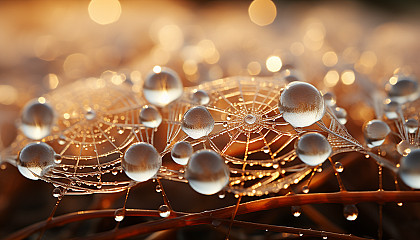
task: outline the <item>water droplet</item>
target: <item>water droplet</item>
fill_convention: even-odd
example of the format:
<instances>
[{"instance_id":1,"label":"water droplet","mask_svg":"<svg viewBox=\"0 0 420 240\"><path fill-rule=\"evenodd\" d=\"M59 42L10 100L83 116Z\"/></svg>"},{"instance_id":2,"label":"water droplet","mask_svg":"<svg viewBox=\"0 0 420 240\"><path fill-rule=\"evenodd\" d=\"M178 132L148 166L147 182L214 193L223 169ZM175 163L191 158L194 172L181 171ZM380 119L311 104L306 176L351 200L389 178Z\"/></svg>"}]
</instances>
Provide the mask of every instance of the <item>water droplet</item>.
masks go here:
<instances>
[{"instance_id":1,"label":"water droplet","mask_svg":"<svg viewBox=\"0 0 420 240\"><path fill-rule=\"evenodd\" d=\"M155 187L156 192L160 193L161 191L162 193L162 189L160 185L156 185L156 189Z\"/></svg>"},{"instance_id":2,"label":"water droplet","mask_svg":"<svg viewBox=\"0 0 420 240\"><path fill-rule=\"evenodd\" d=\"M395 101L391 101L389 98L385 105L384 109L385 115L389 120L393 120L398 119L400 109L400 105L399 103Z\"/></svg>"},{"instance_id":3,"label":"water droplet","mask_svg":"<svg viewBox=\"0 0 420 240\"><path fill-rule=\"evenodd\" d=\"M412 134L416 132L417 131L419 126L419 122L415 119L407 119L405 123L404 124L405 127L408 133L412 133Z\"/></svg>"},{"instance_id":4,"label":"water droplet","mask_svg":"<svg viewBox=\"0 0 420 240\"><path fill-rule=\"evenodd\" d=\"M90 109L87 111L86 110L85 116L84 114L86 120L89 120L90 121L95 119L96 117L96 112L94 110Z\"/></svg>"},{"instance_id":5,"label":"water droplet","mask_svg":"<svg viewBox=\"0 0 420 240\"><path fill-rule=\"evenodd\" d=\"M193 148L189 142L181 141L182 142L177 142L174 146L171 151L171 156L174 161L178 164L182 165L186 165L187 164L190 157L193 153Z\"/></svg>"},{"instance_id":6,"label":"water droplet","mask_svg":"<svg viewBox=\"0 0 420 240\"><path fill-rule=\"evenodd\" d=\"M323 238L324 240L328 239L328 236L323 236Z\"/></svg>"},{"instance_id":7,"label":"water droplet","mask_svg":"<svg viewBox=\"0 0 420 240\"><path fill-rule=\"evenodd\" d=\"M343 172L344 168L344 167L341 162L335 162L334 167L336 171L340 173Z\"/></svg>"},{"instance_id":8,"label":"water droplet","mask_svg":"<svg viewBox=\"0 0 420 240\"><path fill-rule=\"evenodd\" d=\"M226 118L227 121L228 119L228 121L232 119L232 115L228 114Z\"/></svg>"},{"instance_id":9,"label":"water droplet","mask_svg":"<svg viewBox=\"0 0 420 240\"><path fill-rule=\"evenodd\" d=\"M292 206L291 209L291 211L294 217L299 217L301 214L301 207L299 206Z\"/></svg>"},{"instance_id":10,"label":"water droplet","mask_svg":"<svg viewBox=\"0 0 420 240\"><path fill-rule=\"evenodd\" d=\"M192 95L192 101L194 104L201 105L206 105L210 102L210 98L208 94L203 90L196 90Z\"/></svg>"},{"instance_id":11,"label":"water droplet","mask_svg":"<svg viewBox=\"0 0 420 240\"><path fill-rule=\"evenodd\" d=\"M169 207L168 206L164 204L165 205L162 205L158 208L159 214L161 217L165 218L169 216L171 212L170 211Z\"/></svg>"},{"instance_id":12,"label":"water droplet","mask_svg":"<svg viewBox=\"0 0 420 240\"><path fill-rule=\"evenodd\" d=\"M368 147L371 148L379 146L384 142L386 137L391 131L389 127L384 121L375 119L368 122L364 124L363 129L365 139Z\"/></svg>"},{"instance_id":13,"label":"water droplet","mask_svg":"<svg viewBox=\"0 0 420 240\"><path fill-rule=\"evenodd\" d=\"M184 115L182 121L182 130L189 136L194 139L197 139L208 135L213 130L214 126L214 119L210 113L205 107L201 106L197 106L188 110Z\"/></svg>"},{"instance_id":14,"label":"water droplet","mask_svg":"<svg viewBox=\"0 0 420 240\"><path fill-rule=\"evenodd\" d=\"M132 144L128 149L127 149L121 162L122 167L127 176L136 181L142 182L148 180L154 176L159 170L162 164L162 159L160 155L154 147L150 144L143 142Z\"/></svg>"},{"instance_id":15,"label":"water droplet","mask_svg":"<svg viewBox=\"0 0 420 240\"><path fill-rule=\"evenodd\" d=\"M332 108L334 108L336 105L336 97L334 93L330 92L326 92L323 96L324 101L326 105Z\"/></svg>"},{"instance_id":16,"label":"water droplet","mask_svg":"<svg viewBox=\"0 0 420 240\"><path fill-rule=\"evenodd\" d=\"M58 144L60 145L64 145L66 143L65 138L64 136L60 136L60 138L58 140Z\"/></svg>"},{"instance_id":17,"label":"water droplet","mask_svg":"<svg viewBox=\"0 0 420 240\"><path fill-rule=\"evenodd\" d=\"M244 121L246 124L250 124L251 125L255 123L257 119L256 116L252 115L253 114L249 114L244 117Z\"/></svg>"},{"instance_id":18,"label":"water droplet","mask_svg":"<svg viewBox=\"0 0 420 240\"><path fill-rule=\"evenodd\" d=\"M62 190L61 192L60 188L54 188L52 194L53 197L58 198L62 196Z\"/></svg>"},{"instance_id":19,"label":"water droplet","mask_svg":"<svg viewBox=\"0 0 420 240\"><path fill-rule=\"evenodd\" d=\"M408 155L402 158L400 162L399 173L401 179L402 179L405 184L412 188L419 189L420 189L420 161L418 161L420 158L420 149L416 149L412 151L408 154Z\"/></svg>"},{"instance_id":20,"label":"water droplet","mask_svg":"<svg viewBox=\"0 0 420 240\"><path fill-rule=\"evenodd\" d=\"M270 151L269 147L268 146L264 146L263 149L264 154L265 153L269 153Z\"/></svg>"},{"instance_id":21,"label":"water droplet","mask_svg":"<svg viewBox=\"0 0 420 240\"><path fill-rule=\"evenodd\" d=\"M150 72L146 78L143 87L143 94L147 101L154 105L159 107L163 107L167 105L175 100L181 96L183 92L183 86L181 80L176 72L168 68L163 68L158 72Z\"/></svg>"},{"instance_id":22,"label":"water droplet","mask_svg":"<svg viewBox=\"0 0 420 240\"><path fill-rule=\"evenodd\" d=\"M37 180L39 176L43 176L50 168L54 166L54 159L55 153L53 149L47 144L42 142L36 143L30 143L23 148L20 152L18 158L18 168L21 174L28 178L33 180Z\"/></svg>"},{"instance_id":23,"label":"water droplet","mask_svg":"<svg viewBox=\"0 0 420 240\"><path fill-rule=\"evenodd\" d=\"M220 199L224 199L226 195L227 194L223 191L219 193L218 196Z\"/></svg>"},{"instance_id":24,"label":"water droplet","mask_svg":"<svg viewBox=\"0 0 420 240\"><path fill-rule=\"evenodd\" d=\"M122 134L124 133L124 128L119 128L117 132L117 133L121 135Z\"/></svg>"},{"instance_id":25,"label":"water droplet","mask_svg":"<svg viewBox=\"0 0 420 240\"><path fill-rule=\"evenodd\" d=\"M221 222L220 220L213 220L212 223L213 226L216 227L220 226Z\"/></svg>"},{"instance_id":26,"label":"water droplet","mask_svg":"<svg viewBox=\"0 0 420 240\"><path fill-rule=\"evenodd\" d=\"M303 235L303 233L299 233L299 236L302 237Z\"/></svg>"},{"instance_id":27,"label":"water droplet","mask_svg":"<svg viewBox=\"0 0 420 240\"><path fill-rule=\"evenodd\" d=\"M62 156L58 154L55 154L54 157L54 163L59 164L62 162Z\"/></svg>"},{"instance_id":28,"label":"water droplet","mask_svg":"<svg viewBox=\"0 0 420 240\"><path fill-rule=\"evenodd\" d=\"M317 172L321 173L323 170L324 169L320 166L319 165L316 169Z\"/></svg>"},{"instance_id":29,"label":"water droplet","mask_svg":"<svg viewBox=\"0 0 420 240\"><path fill-rule=\"evenodd\" d=\"M282 112L284 120L291 124L292 126L297 127L304 127L309 126L320 120L323 116L325 112L324 100L321 94L315 87L310 84L305 82L296 81L288 84L285 88L280 97L279 108L280 112Z\"/></svg>"},{"instance_id":30,"label":"water droplet","mask_svg":"<svg viewBox=\"0 0 420 240\"><path fill-rule=\"evenodd\" d=\"M332 152L332 148L327 139L322 135L318 133L313 132L311 133L307 133L301 136L298 140L295 147L296 148L296 152L299 158L305 163L310 166L314 166L318 165L322 163L330 156Z\"/></svg>"},{"instance_id":31,"label":"water droplet","mask_svg":"<svg viewBox=\"0 0 420 240\"><path fill-rule=\"evenodd\" d=\"M228 123L226 121L222 123L223 127L227 127L228 125Z\"/></svg>"},{"instance_id":32,"label":"water droplet","mask_svg":"<svg viewBox=\"0 0 420 240\"><path fill-rule=\"evenodd\" d=\"M114 219L116 222L120 222L125 218L125 214L126 210L125 208L118 208L120 209L116 209L114 213Z\"/></svg>"},{"instance_id":33,"label":"water droplet","mask_svg":"<svg viewBox=\"0 0 420 240\"><path fill-rule=\"evenodd\" d=\"M401 207L402 205L403 207L403 203L401 202L397 203L397 205Z\"/></svg>"},{"instance_id":34,"label":"water droplet","mask_svg":"<svg viewBox=\"0 0 420 240\"><path fill-rule=\"evenodd\" d=\"M229 180L229 167L225 163L223 158L217 153L211 150L201 150L194 153L191 157L186 168L185 172L185 176L188 181L189 185L196 191L202 194L209 195L214 194L220 191L228 184Z\"/></svg>"},{"instance_id":35,"label":"water droplet","mask_svg":"<svg viewBox=\"0 0 420 240\"><path fill-rule=\"evenodd\" d=\"M162 121L162 117L157 108L153 106L145 105L141 110L139 116L140 122L145 126L151 128L158 128Z\"/></svg>"},{"instance_id":36,"label":"water droplet","mask_svg":"<svg viewBox=\"0 0 420 240\"><path fill-rule=\"evenodd\" d=\"M25 136L31 139L35 140L39 140L49 135L54 124L55 116L53 108L47 103L41 103L35 100L28 103L23 109L21 117L21 125L20 127Z\"/></svg>"},{"instance_id":37,"label":"water droplet","mask_svg":"<svg viewBox=\"0 0 420 240\"><path fill-rule=\"evenodd\" d=\"M344 216L347 220L352 221L356 220L358 216L358 210L356 206L357 205L351 204L344 206L343 211Z\"/></svg>"},{"instance_id":38,"label":"water droplet","mask_svg":"<svg viewBox=\"0 0 420 240\"><path fill-rule=\"evenodd\" d=\"M402 104L406 103L406 102L415 100L418 96L418 82L414 79L410 78L406 76L394 76L391 78L397 78L396 81L392 82L391 81L385 86L385 90L386 90L390 99L399 103Z\"/></svg>"},{"instance_id":39,"label":"water droplet","mask_svg":"<svg viewBox=\"0 0 420 240\"><path fill-rule=\"evenodd\" d=\"M403 155L401 156L406 156L412 151L418 148L416 145L408 143L410 142L406 140L401 140L400 143L398 143L396 147L399 154Z\"/></svg>"},{"instance_id":40,"label":"water droplet","mask_svg":"<svg viewBox=\"0 0 420 240\"><path fill-rule=\"evenodd\" d=\"M310 190L308 185L306 185L302 187L302 192L306 194L307 192L308 194Z\"/></svg>"},{"instance_id":41,"label":"water droplet","mask_svg":"<svg viewBox=\"0 0 420 240\"><path fill-rule=\"evenodd\" d=\"M111 171L112 175L117 175L118 173L118 169L115 168Z\"/></svg>"},{"instance_id":42,"label":"water droplet","mask_svg":"<svg viewBox=\"0 0 420 240\"><path fill-rule=\"evenodd\" d=\"M344 108L336 107L333 110L333 112L339 122L343 125L347 123L347 112Z\"/></svg>"}]
</instances>

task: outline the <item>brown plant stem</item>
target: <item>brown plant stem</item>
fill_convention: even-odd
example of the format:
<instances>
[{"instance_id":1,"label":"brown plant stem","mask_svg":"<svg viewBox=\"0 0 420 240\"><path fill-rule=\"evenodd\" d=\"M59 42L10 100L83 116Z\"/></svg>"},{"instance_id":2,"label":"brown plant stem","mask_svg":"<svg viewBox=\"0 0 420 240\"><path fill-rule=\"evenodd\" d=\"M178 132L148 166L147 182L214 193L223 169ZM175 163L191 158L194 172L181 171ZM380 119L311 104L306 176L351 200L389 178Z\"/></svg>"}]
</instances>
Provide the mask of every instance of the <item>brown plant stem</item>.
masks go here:
<instances>
[{"instance_id":1,"label":"brown plant stem","mask_svg":"<svg viewBox=\"0 0 420 240\"><path fill-rule=\"evenodd\" d=\"M325 193L302 194L274 197L252 201L240 204L237 213L238 215L272 209L286 206L311 204L332 203L353 204L361 202L375 202L379 203L390 202L420 202L420 191L368 191L358 192L347 192ZM96 234L93 239L98 239L103 237L103 239L116 238L120 239L128 237L167 229L200 224L208 224L211 219L227 219L231 216L233 209L237 206L230 206L224 208L197 213L189 214L174 212L167 218L134 225L114 231ZM49 228L66 224L67 223L85 220L94 218L113 217L115 209L109 210L98 210L73 213L53 218L49 223L43 221L27 227L7 237L6 239L22 239L27 237L45 227ZM155 210L133 210L127 209L126 216L146 216L159 217L159 212Z\"/></svg>"}]
</instances>

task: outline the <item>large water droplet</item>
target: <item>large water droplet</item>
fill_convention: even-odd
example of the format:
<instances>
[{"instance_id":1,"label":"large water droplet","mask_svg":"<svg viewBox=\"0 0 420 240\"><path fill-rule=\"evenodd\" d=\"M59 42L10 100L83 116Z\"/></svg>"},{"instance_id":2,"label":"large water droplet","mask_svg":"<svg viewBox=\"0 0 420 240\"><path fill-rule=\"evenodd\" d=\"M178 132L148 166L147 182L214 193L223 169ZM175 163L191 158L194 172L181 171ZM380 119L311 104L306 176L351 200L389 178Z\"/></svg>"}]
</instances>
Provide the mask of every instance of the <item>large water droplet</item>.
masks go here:
<instances>
[{"instance_id":1,"label":"large water droplet","mask_svg":"<svg viewBox=\"0 0 420 240\"><path fill-rule=\"evenodd\" d=\"M332 108L334 108L336 105L336 95L335 97L334 93L330 92L326 92L323 96L323 98L325 102L326 105Z\"/></svg>"},{"instance_id":2,"label":"large water droplet","mask_svg":"<svg viewBox=\"0 0 420 240\"><path fill-rule=\"evenodd\" d=\"M291 83L287 85L281 95L279 105L279 109L283 114L283 119L295 127L304 127L309 126L320 120L323 116L325 112L324 100L321 94L315 87L308 83L304 82L297 81Z\"/></svg>"},{"instance_id":3,"label":"large water droplet","mask_svg":"<svg viewBox=\"0 0 420 240\"><path fill-rule=\"evenodd\" d=\"M408 133L414 133L418 130L419 124L419 122L415 119L407 119L405 123L404 122L404 127L405 127Z\"/></svg>"},{"instance_id":4,"label":"large water droplet","mask_svg":"<svg viewBox=\"0 0 420 240\"><path fill-rule=\"evenodd\" d=\"M164 218L168 217L170 214L170 210L168 206L166 205L162 205L158 208L159 214L160 216Z\"/></svg>"},{"instance_id":5,"label":"large water droplet","mask_svg":"<svg viewBox=\"0 0 420 240\"><path fill-rule=\"evenodd\" d=\"M399 153L403 156L407 156L410 152L418 148L417 146L409 143L409 141L405 140L401 140L400 143L398 143L396 147L398 152Z\"/></svg>"},{"instance_id":6,"label":"large water droplet","mask_svg":"<svg viewBox=\"0 0 420 240\"><path fill-rule=\"evenodd\" d=\"M322 163L330 156L332 152L332 148L327 139L323 135L313 132L315 133L307 133L301 136L298 140L295 147L296 148L296 152L298 156L302 161L308 165L313 166L318 165Z\"/></svg>"},{"instance_id":7,"label":"large water droplet","mask_svg":"<svg viewBox=\"0 0 420 240\"><path fill-rule=\"evenodd\" d=\"M146 78L143 87L143 94L147 101L159 107L163 107L167 105L175 100L181 96L183 92L183 86L181 80L176 72L168 68L161 68L160 71L154 71L150 73Z\"/></svg>"},{"instance_id":8,"label":"large water droplet","mask_svg":"<svg viewBox=\"0 0 420 240\"><path fill-rule=\"evenodd\" d=\"M194 153L191 157L186 168L185 172L185 176L188 181L189 185L196 191L202 194L209 195L217 193L223 189L227 185L229 181L229 167L225 163L224 159L217 153L211 150L201 150Z\"/></svg>"},{"instance_id":9,"label":"large water droplet","mask_svg":"<svg viewBox=\"0 0 420 240\"><path fill-rule=\"evenodd\" d=\"M187 164L190 157L193 153L193 148L189 142L181 141L182 142L177 142L174 146L171 151L171 156L174 161L178 164L182 165L186 165Z\"/></svg>"},{"instance_id":10,"label":"large water droplet","mask_svg":"<svg viewBox=\"0 0 420 240\"><path fill-rule=\"evenodd\" d=\"M358 215L358 208L353 204L348 204L350 205L345 205L343 209L343 214L346 219L350 221L353 221L357 219Z\"/></svg>"},{"instance_id":11,"label":"large water droplet","mask_svg":"<svg viewBox=\"0 0 420 240\"><path fill-rule=\"evenodd\" d=\"M391 130L387 124L384 121L375 119L368 122L364 124L363 129L365 139L368 147L371 148L376 147L382 145L385 140L386 136L391 132Z\"/></svg>"},{"instance_id":12,"label":"large water droplet","mask_svg":"<svg viewBox=\"0 0 420 240\"><path fill-rule=\"evenodd\" d=\"M406 103L406 102L415 100L418 96L418 89L419 91L418 83L416 80L405 76L394 76L391 78L397 78L396 83L394 79L394 81L390 81L385 87L386 90L390 99L399 103L402 104Z\"/></svg>"},{"instance_id":13,"label":"large water droplet","mask_svg":"<svg viewBox=\"0 0 420 240\"><path fill-rule=\"evenodd\" d=\"M157 108L153 106L145 105L141 110L139 116L140 122L145 126L151 128L158 128L162 121L162 117Z\"/></svg>"},{"instance_id":14,"label":"large water droplet","mask_svg":"<svg viewBox=\"0 0 420 240\"><path fill-rule=\"evenodd\" d=\"M162 159L160 155L154 147L150 144L143 142L132 144L128 149L127 149L122 160L121 164L123 169L127 176L136 181L142 182L148 180L157 174L162 164Z\"/></svg>"},{"instance_id":15,"label":"large water droplet","mask_svg":"<svg viewBox=\"0 0 420 240\"><path fill-rule=\"evenodd\" d=\"M55 152L48 144L41 142L37 143L30 143L23 148L20 152L18 158L18 168L22 175L28 178L33 180L37 180L39 176L43 176L50 168L54 166Z\"/></svg>"},{"instance_id":16,"label":"large water droplet","mask_svg":"<svg viewBox=\"0 0 420 240\"><path fill-rule=\"evenodd\" d=\"M402 158L400 162L399 174L401 179L402 179L405 184L412 188L419 189L420 189L420 160L419 162L420 156L420 149L416 149L412 151L411 151L408 155Z\"/></svg>"},{"instance_id":17,"label":"large water droplet","mask_svg":"<svg viewBox=\"0 0 420 240\"><path fill-rule=\"evenodd\" d=\"M210 102L210 98L208 94L203 90L196 90L192 95L192 102L197 105L206 105Z\"/></svg>"},{"instance_id":18,"label":"large water droplet","mask_svg":"<svg viewBox=\"0 0 420 240\"><path fill-rule=\"evenodd\" d=\"M32 101L25 106L22 112L21 119L21 129L25 136L31 139L39 140L49 135L51 131L55 119L54 112L53 108L47 103L41 103L36 100Z\"/></svg>"},{"instance_id":19,"label":"large water droplet","mask_svg":"<svg viewBox=\"0 0 420 240\"><path fill-rule=\"evenodd\" d=\"M206 108L202 106L197 106L188 110L184 115L182 121L182 130L189 136L194 139L197 139L207 135L213 130L214 126L214 120L212 116Z\"/></svg>"},{"instance_id":20,"label":"large water droplet","mask_svg":"<svg viewBox=\"0 0 420 240\"><path fill-rule=\"evenodd\" d=\"M125 218L125 214L126 210L125 208L118 208L120 209L116 209L114 213L114 219L116 222L120 222Z\"/></svg>"},{"instance_id":21,"label":"large water droplet","mask_svg":"<svg viewBox=\"0 0 420 240\"><path fill-rule=\"evenodd\" d=\"M333 112L339 122L343 125L347 123L347 112L344 108L336 107L333 110Z\"/></svg>"}]
</instances>

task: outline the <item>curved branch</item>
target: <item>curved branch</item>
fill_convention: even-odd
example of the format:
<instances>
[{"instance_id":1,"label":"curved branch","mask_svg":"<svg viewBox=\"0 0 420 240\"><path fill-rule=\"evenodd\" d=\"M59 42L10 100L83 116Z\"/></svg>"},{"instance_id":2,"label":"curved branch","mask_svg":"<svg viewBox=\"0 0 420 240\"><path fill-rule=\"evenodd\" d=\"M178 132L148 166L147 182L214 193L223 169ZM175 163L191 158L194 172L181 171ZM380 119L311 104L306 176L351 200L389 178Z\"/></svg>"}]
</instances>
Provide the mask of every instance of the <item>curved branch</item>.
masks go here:
<instances>
[{"instance_id":1,"label":"curved branch","mask_svg":"<svg viewBox=\"0 0 420 240\"><path fill-rule=\"evenodd\" d=\"M363 192L347 192L325 193L300 194L274 197L252 201L240 204L237 213L239 215L287 206L311 204L332 203L353 204L361 202L375 202L379 203L392 202L420 202L420 191L365 191ZM234 210L235 206L231 206L223 208L199 213L188 214L177 212L172 212L169 218L162 219L134 225L121 229L115 231L96 234L93 239L99 238L108 239L116 238L119 239L162 230L172 228L182 227L191 225L208 224L210 220L229 218ZM115 210L95 210L91 211L73 213L53 218L50 222L43 221L30 226L9 236L7 239L23 239L45 227L49 228L66 224L67 223L85 220L94 218L113 217ZM159 212L155 210L135 210L127 209L126 216L146 216L159 217Z\"/></svg>"}]
</instances>

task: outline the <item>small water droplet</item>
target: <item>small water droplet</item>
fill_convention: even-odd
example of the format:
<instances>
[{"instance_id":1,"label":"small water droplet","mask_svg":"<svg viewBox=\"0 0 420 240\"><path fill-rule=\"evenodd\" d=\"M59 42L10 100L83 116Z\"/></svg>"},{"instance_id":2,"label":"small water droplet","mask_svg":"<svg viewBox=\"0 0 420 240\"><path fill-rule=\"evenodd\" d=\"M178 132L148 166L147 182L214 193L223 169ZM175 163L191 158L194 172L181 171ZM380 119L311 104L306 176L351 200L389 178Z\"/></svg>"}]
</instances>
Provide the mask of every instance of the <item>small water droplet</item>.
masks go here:
<instances>
[{"instance_id":1,"label":"small water droplet","mask_svg":"<svg viewBox=\"0 0 420 240\"><path fill-rule=\"evenodd\" d=\"M126 210L125 208L118 208L120 209L116 209L114 213L114 219L116 222L120 222L125 218L125 214Z\"/></svg>"},{"instance_id":2,"label":"small water droplet","mask_svg":"<svg viewBox=\"0 0 420 240\"><path fill-rule=\"evenodd\" d=\"M124 128L119 128L117 131L117 133L121 135L122 134L124 133Z\"/></svg>"},{"instance_id":3,"label":"small water droplet","mask_svg":"<svg viewBox=\"0 0 420 240\"><path fill-rule=\"evenodd\" d=\"M62 162L62 156L58 154L55 154L54 157L54 163L59 164Z\"/></svg>"},{"instance_id":4,"label":"small water droplet","mask_svg":"<svg viewBox=\"0 0 420 240\"><path fill-rule=\"evenodd\" d=\"M54 188L52 194L53 197L58 198L62 196L62 191L58 188Z\"/></svg>"},{"instance_id":5,"label":"small water droplet","mask_svg":"<svg viewBox=\"0 0 420 240\"><path fill-rule=\"evenodd\" d=\"M228 125L228 124L225 120L222 124L223 127L227 127Z\"/></svg>"},{"instance_id":6,"label":"small water droplet","mask_svg":"<svg viewBox=\"0 0 420 240\"><path fill-rule=\"evenodd\" d=\"M212 221L212 224L215 228L216 227L220 226L221 222L222 221L216 219Z\"/></svg>"},{"instance_id":7,"label":"small water droplet","mask_svg":"<svg viewBox=\"0 0 420 240\"><path fill-rule=\"evenodd\" d=\"M332 108L335 107L336 103L336 97L334 93L330 92L326 92L323 96L323 98L325 102L325 104Z\"/></svg>"},{"instance_id":8,"label":"small water droplet","mask_svg":"<svg viewBox=\"0 0 420 240\"><path fill-rule=\"evenodd\" d=\"M230 114L228 114L226 118L227 121L228 119L228 121L232 119L232 115Z\"/></svg>"},{"instance_id":9,"label":"small water droplet","mask_svg":"<svg viewBox=\"0 0 420 240\"><path fill-rule=\"evenodd\" d=\"M294 217L299 217L301 214L301 207L299 206L292 206L291 209L291 211Z\"/></svg>"},{"instance_id":10,"label":"small water droplet","mask_svg":"<svg viewBox=\"0 0 420 240\"><path fill-rule=\"evenodd\" d=\"M96 112L94 110L90 109L87 111L86 110L85 116L84 114L86 120L94 120L96 117Z\"/></svg>"},{"instance_id":11,"label":"small water droplet","mask_svg":"<svg viewBox=\"0 0 420 240\"><path fill-rule=\"evenodd\" d=\"M320 173L323 171L323 168L320 166L318 166L316 170L319 174Z\"/></svg>"},{"instance_id":12,"label":"small water droplet","mask_svg":"<svg viewBox=\"0 0 420 240\"><path fill-rule=\"evenodd\" d=\"M336 107L334 109L333 107L333 112L339 122L343 125L347 123L347 112L344 108Z\"/></svg>"},{"instance_id":13,"label":"small water droplet","mask_svg":"<svg viewBox=\"0 0 420 240\"><path fill-rule=\"evenodd\" d=\"M255 123L257 119L256 116L252 115L253 114L249 114L244 117L244 122L251 125Z\"/></svg>"},{"instance_id":14,"label":"small water droplet","mask_svg":"<svg viewBox=\"0 0 420 240\"><path fill-rule=\"evenodd\" d=\"M309 193L309 189L310 190L308 185L306 185L302 187L302 192L305 193Z\"/></svg>"},{"instance_id":15,"label":"small water droplet","mask_svg":"<svg viewBox=\"0 0 420 240\"><path fill-rule=\"evenodd\" d=\"M405 129L406 127L407 132L412 134L416 132L417 131L419 126L419 122L415 119L407 119L405 123L404 124Z\"/></svg>"},{"instance_id":16,"label":"small water droplet","mask_svg":"<svg viewBox=\"0 0 420 240\"><path fill-rule=\"evenodd\" d=\"M358 210L356 206L357 205L351 204L344 206L343 211L344 216L347 220L352 221L356 220L358 216Z\"/></svg>"},{"instance_id":17,"label":"small water droplet","mask_svg":"<svg viewBox=\"0 0 420 240\"><path fill-rule=\"evenodd\" d=\"M164 218L168 217L170 214L170 210L168 206L164 204L165 205L161 205L158 210L159 211L159 215Z\"/></svg>"},{"instance_id":18,"label":"small water droplet","mask_svg":"<svg viewBox=\"0 0 420 240\"><path fill-rule=\"evenodd\" d=\"M114 168L111 172L113 175L117 175L118 173L118 169Z\"/></svg>"},{"instance_id":19,"label":"small water droplet","mask_svg":"<svg viewBox=\"0 0 420 240\"><path fill-rule=\"evenodd\" d=\"M162 189L160 185L156 185L156 189L155 187L156 192L160 193L161 191L162 193Z\"/></svg>"},{"instance_id":20,"label":"small water droplet","mask_svg":"<svg viewBox=\"0 0 420 240\"><path fill-rule=\"evenodd\" d=\"M218 195L218 196L220 199L224 199L226 195L225 192L220 192Z\"/></svg>"},{"instance_id":21,"label":"small water droplet","mask_svg":"<svg viewBox=\"0 0 420 240\"><path fill-rule=\"evenodd\" d=\"M419 92L418 82L414 79L407 76L399 76L395 75L390 79L394 79L394 83L390 81L385 87L385 91L386 90L390 99L397 102L401 104L403 104L407 102L415 100L418 96Z\"/></svg>"},{"instance_id":22,"label":"small water droplet","mask_svg":"<svg viewBox=\"0 0 420 240\"><path fill-rule=\"evenodd\" d=\"M269 147L268 146L264 146L263 149L264 154L265 153L269 153L270 151Z\"/></svg>"},{"instance_id":23,"label":"small water droplet","mask_svg":"<svg viewBox=\"0 0 420 240\"><path fill-rule=\"evenodd\" d=\"M401 207L402 205L403 207L403 203L401 202L397 203L397 205Z\"/></svg>"},{"instance_id":24,"label":"small water droplet","mask_svg":"<svg viewBox=\"0 0 420 240\"><path fill-rule=\"evenodd\" d=\"M335 162L334 166L336 171L340 173L343 172L344 168L344 167L341 162Z\"/></svg>"}]
</instances>

